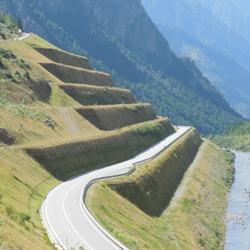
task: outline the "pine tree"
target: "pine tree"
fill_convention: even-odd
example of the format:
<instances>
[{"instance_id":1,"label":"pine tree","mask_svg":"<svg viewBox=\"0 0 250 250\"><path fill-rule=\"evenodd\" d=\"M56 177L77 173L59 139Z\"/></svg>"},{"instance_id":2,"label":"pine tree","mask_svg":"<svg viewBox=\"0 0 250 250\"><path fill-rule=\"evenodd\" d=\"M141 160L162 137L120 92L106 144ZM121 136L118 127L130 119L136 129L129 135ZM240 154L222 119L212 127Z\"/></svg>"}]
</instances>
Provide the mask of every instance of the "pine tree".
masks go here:
<instances>
[{"instance_id":1,"label":"pine tree","mask_svg":"<svg viewBox=\"0 0 250 250\"><path fill-rule=\"evenodd\" d=\"M23 32L24 30L22 26L20 17L18 17L17 22L18 29L21 29Z\"/></svg>"},{"instance_id":2,"label":"pine tree","mask_svg":"<svg viewBox=\"0 0 250 250\"><path fill-rule=\"evenodd\" d=\"M6 16L4 12L1 12L0 17L0 21L1 23L5 23L6 21Z\"/></svg>"}]
</instances>

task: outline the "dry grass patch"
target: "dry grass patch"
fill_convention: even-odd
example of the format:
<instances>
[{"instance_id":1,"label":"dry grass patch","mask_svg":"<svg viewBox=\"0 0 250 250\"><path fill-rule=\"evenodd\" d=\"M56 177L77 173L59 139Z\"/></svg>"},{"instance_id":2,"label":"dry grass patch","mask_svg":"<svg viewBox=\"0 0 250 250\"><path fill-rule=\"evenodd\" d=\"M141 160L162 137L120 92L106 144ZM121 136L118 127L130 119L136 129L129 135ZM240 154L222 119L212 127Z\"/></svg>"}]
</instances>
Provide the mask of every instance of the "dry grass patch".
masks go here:
<instances>
[{"instance_id":1,"label":"dry grass patch","mask_svg":"<svg viewBox=\"0 0 250 250\"><path fill-rule=\"evenodd\" d=\"M50 98L48 102L50 106L57 107L73 107L78 106L81 104L79 103L69 96L56 84L52 82L50 82L51 89L51 93Z\"/></svg>"},{"instance_id":2,"label":"dry grass patch","mask_svg":"<svg viewBox=\"0 0 250 250\"><path fill-rule=\"evenodd\" d=\"M55 140L61 140L70 137L71 140L73 136L77 137L81 137L88 136L95 133L98 133L98 130L86 120L81 117L74 109L68 108L33 108L23 105L13 105L15 106L0 108L0 127L9 131L9 134L15 138L15 143L20 145L23 144L33 144ZM56 124L55 126L55 130L45 124L43 120L49 120Z\"/></svg>"},{"instance_id":3,"label":"dry grass patch","mask_svg":"<svg viewBox=\"0 0 250 250\"><path fill-rule=\"evenodd\" d=\"M40 203L45 196L49 189L59 182L53 178L32 159L22 151L14 147L1 147L0 150L1 157L0 168L0 198L0 221L3 222L1 231L2 237L2 245L3 249L10 249L12 246L16 248L20 246L24 249L54 249L47 244L49 242L40 220L39 214L37 214L37 210L40 209Z\"/></svg>"},{"instance_id":4,"label":"dry grass patch","mask_svg":"<svg viewBox=\"0 0 250 250\"><path fill-rule=\"evenodd\" d=\"M160 217L151 217L144 213L126 199L110 188L106 182L96 183L90 187L86 200L87 205L91 212L95 217L108 231L116 237L124 244L131 249L168 249L172 250L177 249L223 249L224 245L225 225L224 217L227 204L227 199L228 191L233 179L233 162L234 156L229 152L225 152L209 141L205 141L200 148L197 159L186 173L177 191L170 204ZM124 176L124 181L128 180Z\"/></svg>"}]
</instances>

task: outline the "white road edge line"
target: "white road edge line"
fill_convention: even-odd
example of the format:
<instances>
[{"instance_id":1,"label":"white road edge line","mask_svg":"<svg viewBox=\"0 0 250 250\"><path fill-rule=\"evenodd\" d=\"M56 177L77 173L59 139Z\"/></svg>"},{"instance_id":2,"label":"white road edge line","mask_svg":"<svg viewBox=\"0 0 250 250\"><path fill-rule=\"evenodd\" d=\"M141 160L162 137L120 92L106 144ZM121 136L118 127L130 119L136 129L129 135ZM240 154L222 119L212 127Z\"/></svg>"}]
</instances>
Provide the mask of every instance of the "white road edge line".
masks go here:
<instances>
[{"instance_id":1,"label":"white road edge line","mask_svg":"<svg viewBox=\"0 0 250 250\"><path fill-rule=\"evenodd\" d=\"M118 247L108 238L106 234L104 235L97 229L97 225L94 224L90 219L88 215L83 209L82 205L83 201L82 196L84 191L83 191L80 199L79 204L81 210L85 216L91 224L100 235L106 240L110 243L118 250L120 250L120 248L116 248Z\"/></svg>"},{"instance_id":2,"label":"white road edge line","mask_svg":"<svg viewBox=\"0 0 250 250\"><path fill-rule=\"evenodd\" d=\"M85 216L88 220L94 227L97 232L117 249L119 250L116 245L114 245L112 238L116 239L111 235L95 220L86 207L83 200L84 188L81 194L81 195L79 204L82 211L85 215ZM45 209L46 219L48 222L50 228L53 232L56 239L61 245L59 246L65 247L63 248L67 249L64 244L63 245L61 241L55 232L48 218L47 211L47 204L53 194L57 188L61 187L63 185L67 183L65 182L60 184L55 188L51 191L49 193L46 200L45 200L43 204L45 203ZM80 235L74 227L69 219L67 215L64 207L66 198L70 190L81 182L85 180L93 175L95 175L95 173L93 173L93 174L83 179L82 179L71 187L67 192L64 198L63 203L63 210L66 218L73 229L83 242L85 242L88 247L93 250L87 243ZM177 136L178 138L184 135L185 133L191 129L191 127L187 127L186 126L187 130L181 134L181 136ZM124 249L129 249L124 246L117 240L121 245L123 250ZM106 177L103 177L103 179L107 179L109 178L105 173ZM83 209L83 206L87 211L87 215L86 213ZM99 228L103 233L100 232L97 228L98 226ZM93 221L94 221L97 225L93 225ZM122 174L126 176L127 173ZM177 137L173 140L176 141ZM111 174L114 170L110 172ZM179 133L175 133L175 135L177 134ZM156 154L154 156L158 154L156 152ZM93 220L92 222L90 218ZM160 152L161 150L157 151ZM165 140L167 139L166 137ZM130 161L129 159L128 162Z\"/></svg>"},{"instance_id":3,"label":"white road edge line","mask_svg":"<svg viewBox=\"0 0 250 250\"><path fill-rule=\"evenodd\" d=\"M92 225L94 224L90 221L92 220L95 224L94 226L99 233L101 234L100 231L98 231L96 227L98 227L103 233L103 238L105 234L105 236L111 240L109 241L117 241L120 248L125 250L129 250L129 249L117 240L104 229L92 215L89 211L84 202L84 193L85 189L83 189L82 194L80 200L80 206L82 203L82 209L83 213L86 214L87 212L87 215L86 217ZM177 130L173 135L172 133L173 140L168 146L172 145L176 140L180 138L185 134L192 128L190 127L186 127L188 128L179 135ZM142 162L146 162L152 160L152 158L153 158L157 157L160 152L162 153L165 149L165 146L160 150L159 151L149 158L145 159L145 161L139 161ZM113 176L109 176L106 174L104 175L107 177L102 176L96 179L100 179L105 180L105 179L116 178ZM135 165L137 162L129 164L132 165L135 169ZM126 172L128 173L121 174L124 175L125 175L129 173L130 171ZM163 141L167 142L169 140L166 140L168 137ZM87 187L92 180L86 185ZM83 211L83 207L86 211ZM118 177L122 175L120 175L116 176ZM90 218L90 219L88 218L89 216ZM128 162L130 161L129 159ZM114 171L110 172L111 173ZM87 188L88 189L90 186Z\"/></svg>"},{"instance_id":4,"label":"white road edge line","mask_svg":"<svg viewBox=\"0 0 250 250\"><path fill-rule=\"evenodd\" d=\"M49 225L49 229L53 231L55 238L55 240L59 242L61 244L58 244L59 246L65 248L63 249L67 249L64 244L63 244L54 230L49 219L48 220L47 208L47 204L49 201L51 197L57 188L59 188L59 186L62 187L60 186L62 185L58 185L57 187L52 190L52 192L50 192L47 198L44 202L45 203L45 207L46 221L47 221ZM63 186L66 183L62 183Z\"/></svg>"}]
</instances>

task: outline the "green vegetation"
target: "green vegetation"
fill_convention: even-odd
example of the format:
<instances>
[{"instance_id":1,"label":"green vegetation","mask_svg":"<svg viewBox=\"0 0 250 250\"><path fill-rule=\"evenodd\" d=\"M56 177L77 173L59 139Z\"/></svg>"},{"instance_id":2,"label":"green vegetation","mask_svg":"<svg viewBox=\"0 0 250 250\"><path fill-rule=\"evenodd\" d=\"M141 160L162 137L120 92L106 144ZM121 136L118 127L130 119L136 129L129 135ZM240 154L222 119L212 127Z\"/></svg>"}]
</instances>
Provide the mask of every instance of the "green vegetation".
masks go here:
<instances>
[{"instance_id":1,"label":"green vegetation","mask_svg":"<svg viewBox=\"0 0 250 250\"><path fill-rule=\"evenodd\" d=\"M1 12L0 15L0 38L4 40L12 38L19 36L18 28L23 30L21 23L20 17L19 19L18 17L17 24L11 14L6 15L4 12Z\"/></svg>"},{"instance_id":2,"label":"green vegetation","mask_svg":"<svg viewBox=\"0 0 250 250\"><path fill-rule=\"evenodd\" d=\"M0 217L0 248L2 245L2 239L3 241L2 236L2 229L4 225L4 223L1 219Z\"/></svg>"},{"instance_id":3,"label":"green vegetation","mask_svg":"<svg viewBox=\"0 0 250 250\"><path fill-rule=\"evenodd\" d=\"M29 73L28 73L27 69L31 69L29 64L24 60L23 59L19 59L11 52L13 51L2 49L4 48L0 48L0 82L12 81L15 82L20 82L21 78L28 79L30 79ZM15 69L15 70L12 74L9 68L8 64L12 64L12 68L14 65ZM19 71L16 70L19 68L23 71L22 75L20 75Z\"/></svg>"},{"instance_id":4,"label":"green vegetation","mask_svg":"<svg viewBox=\"0 0 250 250\"><path fill-rule=\"evenodd\" d=\"M167 249L171 250L184 249L196 250L201 249L206 249L223 250L224 246L225 226L224 217L227 204L227 198L230 187L226 182L220 180L226 177L228 172L233 172L234 168L232 161L234 157L232 153L222 150L212 143L206 140L200 148L197 158L185 174L176 194L172 199L169 205L159 217L152 217L141 211L138 207L131 203L125 198L117 193L116 189L110 188L106 182L97 183L91 186L87 195L87 205L91 212L95 217L104 227L109 232L130 249ZM140 167L134 174L138 171L138 175L146 182L150 182L148 178L149 173L151 168L154 172L160 171L159 175L163 175L162 179L164 183L164 174L160 169L154 167L155 163L147 162L144 166L143 171ZM127 177L122 177L121 181L129 186L131 183L131 176ZM170 152L166 150L163 157L166 157ZM230 176L229 183L233 182L233 176ZM153 191L144 190L148 192L149 198ZM163 158L159 155L160 159L154 159L162 162ZM138 196L134 196L135 200L141 198Z\"/></svg>"},{"instance_id":5,"label":"green vegetation","mask_svg":"<svg viewBox=\"0 0 250 250\"><path fill-rule=\"evenodd\" d=\"M250 122L248 121L246 122L242 122L238 123L235 125L228 127L226 131L220 135L211 135L207 136L207 137L218 145L225 148L233 149L238 151L249 152L250 150Z\"/></svg>"},{"instance_id":6,"label":"green vegetation","mask_svg":"<svg viewBox=\"0 0 250 250\"><path fill-rule=\"evenodd\" d=\"M41 121L45 118L52 122L56 124L56 121L55 121L47 114L40 110L37 110L37 108L31 108L28 106L21 104L17 104L12 102L8 100L7 95L3 88L1 89L0 90L0 108L8 108L9 114L13 114L15 117L19 117L22 118L25 116L27 116L31 118L31 119L35 119Z\"/></svg>"},{"instance_id":7,"label":"green vegetation","mask_svg":"<svg viewBox=\"0 0 250 250\"><path fill-rule=\"evenodd\" d=\"M134 129L131 129L132 134L133 133L137 133L143 136L147 134L152 134L157 136L158 135L161 133L162 125L160 124L146 124L142 126Z\"/></svg>"},{"instance_id":8,"label":"green vegetation","mask_svg":"<svg viewBox=\"0 0 250 250\"><path fill-rule=\"evenodd\" d=\"M24 30L22 26L20 17L18 17L17 22L17 26L19 30L20 28L23 32Z\"/></svg>"}]
</instances>

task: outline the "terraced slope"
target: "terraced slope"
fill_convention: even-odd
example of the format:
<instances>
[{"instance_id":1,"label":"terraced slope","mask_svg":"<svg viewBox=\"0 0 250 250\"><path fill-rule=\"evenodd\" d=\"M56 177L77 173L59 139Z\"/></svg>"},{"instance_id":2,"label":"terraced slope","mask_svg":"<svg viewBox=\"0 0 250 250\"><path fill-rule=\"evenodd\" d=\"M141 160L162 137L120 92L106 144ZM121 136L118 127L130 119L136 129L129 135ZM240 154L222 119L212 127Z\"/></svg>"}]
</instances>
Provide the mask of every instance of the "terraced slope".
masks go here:
<instances>
[{"instance_id":1,"label":"terraced slope","mask_svg":"<svg viewBox=\"0 0 250 250\"><path fill-rule=\"evenodd\" d=\"M43 48L36 48L37 51L46 57L55 62L58 63L75 67L77 67L89 70L93 70L93 69L87 58L82 57L80 56L76 56L72 54L68 53L64 51L60 51L59 49Z\"/></svg>"},{"instance_id":2,"label":"terraced slope","mask_svg":"<svg viewBox=\"0 0 250 250\"><path fill-rule=\"evenodd\" d=\"M142 124L131 126L131 128L125 128L121 131L116 131L103 134L96 136L64 141L57 141L53 143L38 145L30 147L31 146L24 147L25 151L36 160L49 172L59 180L65 180L74 175L113 164L130 158L135 155L164 138L168 135L174 132L174 131L168 119L161 119L158 121L153 121L146 124ZM140 132L139 128L145 128L145 133Z\"/></svg>"},{"instance_id":3,"label":"terraced slope","mask_svg":"<svg viewBox=\"0 0 250 250\"><path fill-rule=\"evenodd\" d=\"M115 87L115 86L111 78L108 74L80 68L53 63L41 63L41 67L42 66L57 78L66 83L75 83L91 85L98 86L104 86Z\"/></svg>"},{"instance_id":4,"label":"terraced slope","mask_svg":"<svg viewBox=\"0 0 250 250\"><path fill-rule=\"evenodd\" d=\"M109 75L99 72L93 71L87 59L63 52L35 35L23 41L7 41L1 43L1 60L2 64L0 72L0 203L0 248L11 248L16 249L21 247L28 250L39 249L53 249L38 217L37 211L48 190L63 180L78 174L129 158L175 131L168 118L158 118L149 104L138 104L130 91L116 88ZM87 119L86 112L94 112L95 120ZM45 120L55 124L55 130L45 124ZM100 127L96 121L100 121Z\"/></svg>"},{"instance_id":5,"label":"terraced slope","mask_svg":"<svg viewBox=\"0 0 250 250\"><path fill-rule=\"evenodd\" d=\"M94 107L82 108L77 108L76 111L82 116L89 121L94 125L101 130L112 130L123 127L143 122L157 119L156 115L152 108L150 104L132 104L128 105L123 104L119 105L102 106L98 108ZM126 119L123 118L126 117Z\"/></svg>"},{"instance_id":6,"label":"terraced slope","mask_svg":"<svg viewBox=\"0 0 250 250\"><path fill-rule=\"evenodd\" d=\"M174 129L168 118L158 118L150 104L139 104L129 90L116 88L110 76L103 73L94 71L86 58L63 52L35 35L33 35L24 41L1 43L3 49L10 50L8 58L4 59L5 68L1 69L0 94L0 177L2 181L0 185L0 228L2 219L6 225L3 234L3 244L0 233L0 247L5 248L10 246L14 248L21 246L25 249L54 249L49 243L47 235L43 233L41 221L37 219L37 212L41 202L48 190L61 181L81 173L106 166L129 158L174 132ZM172 173L166 173L159 167L161 181L167 179L177 183L194 157L200 142L198 135L193 131L191 137L177 149L177 159L173 152L168 163L177 168L168 168ZM172 182L170 191L169 185L159 188L161 196L167 190L168 194L160 204L155 202L155 208L151 211L144 211L150 214L158 214L169 200L176 186ZM182 152L182 146L190 149L188 161L178 155ZM44 123L45 120L55 123L55 130ZM111 183L120 192L124 184ZM144 206L153 201L146 198ZM140 188L137 194L131 192L131 195L140 195Z\"/></svg>"},{"instance_id":7,"label":"terraced slope","mask_svg":"<svg viewBox=\"0 0 250 250\"><path fill-rule=\"evenodd\" d=\"M86 85L78 84L71 84L69 85L59 85L59 86L64 92L82 105L84 106L97 104L99 105L122 104L120 103L129 104L137 103L136 99L135 98L132 94L130 90L116 88L104 87Z\"/></svg>"}]
</instances>

